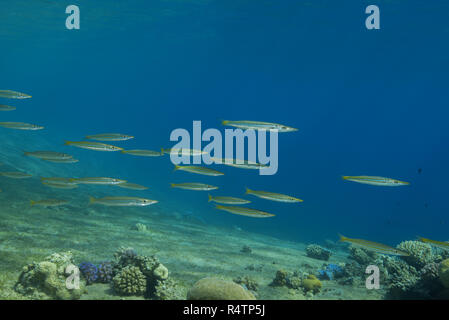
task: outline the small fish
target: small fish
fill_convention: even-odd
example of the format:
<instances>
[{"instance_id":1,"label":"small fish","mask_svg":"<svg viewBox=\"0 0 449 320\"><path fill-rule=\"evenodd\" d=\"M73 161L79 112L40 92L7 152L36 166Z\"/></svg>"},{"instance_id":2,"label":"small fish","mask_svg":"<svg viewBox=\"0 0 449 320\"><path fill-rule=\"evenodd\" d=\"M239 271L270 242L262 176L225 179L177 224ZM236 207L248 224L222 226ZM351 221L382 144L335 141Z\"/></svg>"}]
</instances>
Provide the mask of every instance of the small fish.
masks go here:
<instances>
[{"instance_id":1,"label":"small fish","mask_svg":"<svg viewBox=\"0 0 449 320\"><path fill-rule=\"evenodd\" d=\"M221 196L213 196L209 194L208 196L209 198L209 202L213 201L214 202L224 204L241 205L251 203L251 201L244 199L237 198L233 197Z\"/></svg>"},{"instance_id":2,"label":"small fish","mask_svg":"<svg viewBox=\"0 0 449 320\"><path fill-rule=\"evenodd\" d=\"M72 156L68 154L58 152L50 151L40 151L26 152L25 150L24 155L41 159L46 160L65 160L72 159Z\"/></svg>"},{"instance_id":3,"label":"small fish","mask_svg":"<svg viewBox=\"0 0 449 320\"><path fill-rule=\"evenodd\" d=\"M418 239L422 242L427 243L442 249L449 250L449 242L443 242L429 239L421 237L418 237Z\"/></svg>"},{"instance_id":4,"label":"small fish","mask_svg":"<svg viewBox=\"0 0 449 320\"><path fill-rule=\"evenodd\" d=\"M69 158L71 159L42 159L49 162L58 163L75 163L79 162L79 160L74 158Z\"/></svg>"},{"instance_id":5,"label":"small fish","mask_svg":"<svg viewBox=\"0 0 449 320\"><path fill-rule=\"evenodd\" d=\"M127 189L136 190L146 190L149 188L138 184L126 182L125 183L121 183L116 185L116 186Z\"/></svg>"},{"instance_id":6,"label":"small fish","mask_svg":"<svg viewBox=\"0 0 449 320\"><path fill-rule=\"evenodd\" d=\"M222 164L238 168L245 169L250 169L257 170L262 169L268 167L267 165L263 164L262 164L248 160L235 159L223 158L223 159L212 157L211 159L217 164Z\"/></svg>"},{"instance_id":7,"label":"small fish","mask_svg":"<svg viewBox=\"0 0 449 320\"><path fill-rule=\"evenodd\" d=\"M254 209L243 207L228 206L216 205L216 209L223 210L228 212L234 214L252 217L257 218L263 218L276 216L273 214Z\"/></svg>"},{"instance_id":8,"label":"small fish","mask_svg":"<svg viewBox=\"0 0 449 320\"><path fill-rule=\"evenodd\" d=\"M42 185L43 184L49 187L57 189L73 189L78 188L78 185L76 184L71 184L55 183L48 181L42 181Z\"/></svg>"},{"instance_id":9,"label":"small fish","mask_svg":"<svg viewBox=\"0 0 449 320\"><path fill-rule=\"evenodd\" d=\"M218 187L201 183L177 183L179 184L172 183L170 187L184 189L189 190L202 191L206 191L218 189Z\"/></svg>"},{"instance_id":10,"label":"small fish","mask_svg":"<svg viewBox=\"0 0 449 320\"><path fill-rule=\"evenodd\" d=\"M122 134L114 133L104 133L106 134L101 134L89 135L84 138L91 140L104 141L124 141L129 140L134 138L134 136Z\"/></svg>"},{"instance_id":11,"label":"small fish","mask_svg":"<svg viewBox=\"0 0 449 320\"><path fill-rule=\"evenodd\" d=\"M45 128L42 126L27 123L19 122L0 122L0 126L1 126L5 128L20 130L41 130Z\"/></svg>"},{"instance_id":12,"label":"small fish","mask_svg":"<svg viewBox=\"0 0 449 320\"><path fill-rule=\"evenodd\" d=\"M149 150L136 149L134 150L122 150L121 153L133 155L137 156L150 157L154 157L163 156L163 154L164 153L160 152Z\"/></svg>"},{"instance_id":13,"label":"small fish","mask_svg":"<svg viewBox=\"0 0 449 320\"><path fill-rule=\"evenodd\" d=\"M220 176L225 174L223 173L209 168L198 166L183 166L175 165L175 169L173 170L180 170L188 172L193 173L210 176Z\"/></svg>"},{"instance_id":14,"label":"small fish","mask_svg":"<svg viewBox=\"0 0 449 320\"><path fill-rule=\"evenodd\" d=\"M175 154L179 156L199 156L205 154L207 154L207 152L200 150L185 148L165 148L167 149L161 148L161 153L170 154L168 155Z\"/></svg>"},{"instance_id":15,"label":"small fish","mask_svg":"<svg viewBox=\"0 0 449 320\"><path fill-rule=\"evenodd\" d=\"M53 177L51 178L41 177L41 183L52 188L61 189L73 189L78 188L78 186L75 182L71 181L72 179L73 178Z\"/></svg>"},{"instance_id":16,"label":"small fish","mask_svg":"<svg viewBox=\"0 0 449 320\"><path fill-rule=\"evenodd\" d=\"M246 190L245 194L250 194L258 197L263 199L281 202L293 203L298 202L303 202L303 200L290 196L282 194L270 192L262 191L257 191L246 188Z\"/></svg>"},{"instance_id":17,"label":"small fish","mask_svg":"<svg viewBox=\"0 0 449 320\"><path fill-rule=\"evenodd\" d=\"M147 199L135 197L106 197L97 199L92 197L90 197L90 204L101 204L107 206L145 206L154 204L158 202L159 201Z\"/></svg>"},{"instance_id":18,"label":"small fish","mask_svg":"<svg viewBox=\"0 0 449 320\"><path fill-rule=\"evenodd\" d=\"M360 183L365 184L380 186L396 186L409 185L410 183L394 179L382 177L374 176L342 176L343 180L346 180Z\"/></svg>"},{"instance_id":19,"label":"small fish","mask_svg":"<svg viewBox=\"0 0 449 320\"><path fill-rule=\"evenodd\" d=\"M64 205L68 203L69 202L65 200L51 199L47 199L45 200L40 200L36 201L30 200L30 203L32 207L37 205L38 206L48 207L52 207Z\"/></svg>"},{"instance_id":20,"label":"small fish","mask_svg":"<svg viewBox=\"0 0 449 320\"><path fill-rule=\"evenodd\" d=\"M16 107L5 105L0 105L0 111L12 111L16 110Z\"/></svg>"},{"instance_id":21,"label":"small fish","mask_svg":"<svg viewBox=\"0 0 449 320\"><path fill-rule=\"evenodd\" d=\"M340 242L348 242L354 245L362 247L365 249L376 252L382 254L393 255L406 256L410 255L408 253L403 251L383 244L370 241L361 239L354 239L345 237L339 234L340 238Z\"/></svg>"},{"instance_id":22,"label":"small fish","mask_svg":"<svg viewBox=\"0 0 449 320\"><path fill-rule=\"evenodd\" d=\"M280 124L274 123L255 121L232 121L224 120L223 122L222 120L222 125L236 127L241 129L264 130L276 130L279 132L289 132L298 131L298 129Z\"/></svg>"},{"instance_id":23,"label":"small fish","mask_svg":"<svg viewBox=\"0 0 449 320\"><path fill-rule=\"evenodd\" d=\"M24 99L31 98L32 96L27 94L14 91L10 90L0 90L0 96L1 98L18 99Z\"/></svg>"},{"instance_id":24,"label":"small fish","mask_svg":"<svg viewBox=\"0 0 449 320\"><path fill-rule=\"evenodd\" d=\"M98 151L111 151L109 152L116 151L120 151L124 149L116 146L101 143L97 142L83 141L67 141L66 140L65 145L69 145L85 149L93 150Z\"/></svg>"},{"instance_id":25,"label":"small fish","mask_svg":"<svg viewBox=\"0 0 449 320\"><path fill-rule=\"evenodd\" d=\"M69 180L78 184L84 184L103 185L115 185L128 182L126 180L116 179L117 178L101 177L88 177L84 178L73 178Z\"/></svg>"},{"instance_id":26,"label":"small fish","mask_svg":"<svg viewBox=\"0 0 449 320\"><path fill-rule=\"evenodd\" d=\"M4 176L9 178L18 179L23 179L33 177L31 176L33 175L22 172L16 171L18 172L0 172L0 176Z\"/></svg>"}]
</instances>

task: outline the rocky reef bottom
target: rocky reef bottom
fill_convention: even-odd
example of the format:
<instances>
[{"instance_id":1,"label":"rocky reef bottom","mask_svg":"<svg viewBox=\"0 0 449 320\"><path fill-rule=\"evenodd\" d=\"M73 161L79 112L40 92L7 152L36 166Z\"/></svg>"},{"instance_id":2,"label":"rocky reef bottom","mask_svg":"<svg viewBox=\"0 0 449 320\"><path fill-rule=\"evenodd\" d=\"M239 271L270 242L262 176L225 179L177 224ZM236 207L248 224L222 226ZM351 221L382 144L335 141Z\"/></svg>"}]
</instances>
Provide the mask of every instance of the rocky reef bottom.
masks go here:
<instances>
[{"instance_id":1,"label":"rocky reef bottom","mask_svg":"<svg viewBox=\"0 0 449 320\"><path fill-rule=\"evenodd\" d=\"M113 210L92 209L76 214L76 208L71 208L70 212L54 210L43 212L34 211L25 220L14 214L14 210L2 212L3 219L0 223L0 299L147 299L158 300L191 299L281 299L289 300L362 299L449 299L449 253L418 241L403 241L398 247L410 255L404 257L379 255L362 248L349 246L328 240L320 244L307 244L282 240L245 231L240 228L226 228L207 225L202 221L162 212L153 212L151 216L139 214L124 216ZM371 273L366 271L369 266L378 268L379 287L366 287Z\"/></svg>"}]
</instances>

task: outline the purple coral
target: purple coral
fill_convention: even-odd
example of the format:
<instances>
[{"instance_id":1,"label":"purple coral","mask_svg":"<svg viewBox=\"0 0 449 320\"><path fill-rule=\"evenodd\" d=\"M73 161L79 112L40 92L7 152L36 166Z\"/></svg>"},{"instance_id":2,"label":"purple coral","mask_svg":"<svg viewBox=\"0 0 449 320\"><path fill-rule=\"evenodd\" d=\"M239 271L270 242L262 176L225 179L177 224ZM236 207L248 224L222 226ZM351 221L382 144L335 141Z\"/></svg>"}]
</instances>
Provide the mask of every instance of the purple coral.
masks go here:
<instances>
[{"instance_id":1,"label":"purple coral","mask_svg":"<svg viewBox=\"0 0 449 320\"><path fill-rule=\"evenodd\" d=\"M84 277L86 280L87 285L88 285L97 281L98 277L98 268L93 264L89 262L84 262L79 265L79 268L81 272L81 273Z\"/></svg>"},{"instance_id":2,"label":"purple coral","mask_svg":"<svg viewBox=\"0 0 449 320\"><path fill-rule=\"evenodd\" d=\"M101 262L98 266L98 281L104 283L108 283L112 280L113 274L113 268L111 262L107 261L103 262Z\"/></svg>"}]
</instances>

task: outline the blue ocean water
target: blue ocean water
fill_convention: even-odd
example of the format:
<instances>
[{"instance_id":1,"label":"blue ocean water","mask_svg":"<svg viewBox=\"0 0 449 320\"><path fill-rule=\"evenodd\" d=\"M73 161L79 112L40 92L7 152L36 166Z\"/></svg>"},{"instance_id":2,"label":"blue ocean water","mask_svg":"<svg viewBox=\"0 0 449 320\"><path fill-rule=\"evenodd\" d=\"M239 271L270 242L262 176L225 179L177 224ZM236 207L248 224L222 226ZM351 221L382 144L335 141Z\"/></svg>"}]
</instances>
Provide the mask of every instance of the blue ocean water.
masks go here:
<instances>
[{"instance_id":1,"label":"blue ocean water","mask_svg":"<svg viewBox=\"0 0 449 320\"><path fill-rule=\"evenodd\" d=\"M65 29L65 7L71 3L43 1L4 1L0 14L1 68L0 88L30 93L33 99L14 102L18 110L1 116L4 121L20 121L41 124L47 128L29 138L28 133L15 134L14 144L28 148L44 144L75 155L80 161L76 168L78 175L113 176L149 186L148 196L158 197L159 206L197 216L211 224L228 228L238 226L246 230L303 242L337 239L337 233L390 244L421 236L447 241L448 213L447 189L449 150L448 107L449 29L446 23L449 4L444 1L376 1L381 11L381 30L365 29L365 8L371 2L337 1L102 1L77 1L81 11L81 30ZM224 129L221 119L270 121L300 128L297 132L279 134L279 170L275 176L259 176L257 172L224 167L225 177L203 177L175 171L167 157L151 159L74 149L63 145L64 140L81 140L87 133L118 132L135 135L136 139L118 144L127 148L159 149L174 144L169 141L171 130L178 128L191 129L193 120L200 120L204 128ZM170 189L170 182L203 182L221 186L216 195L243 196L245 187L289 194L305 200L300 204L286 204L253 199L252 207L277 214L273 219L254 219L228 214L214 209L207 201L207 193ZM387 188L364 185L343 181L341 175L378 175L412 182L409 186Z\"/></svg>"}]
</instances>

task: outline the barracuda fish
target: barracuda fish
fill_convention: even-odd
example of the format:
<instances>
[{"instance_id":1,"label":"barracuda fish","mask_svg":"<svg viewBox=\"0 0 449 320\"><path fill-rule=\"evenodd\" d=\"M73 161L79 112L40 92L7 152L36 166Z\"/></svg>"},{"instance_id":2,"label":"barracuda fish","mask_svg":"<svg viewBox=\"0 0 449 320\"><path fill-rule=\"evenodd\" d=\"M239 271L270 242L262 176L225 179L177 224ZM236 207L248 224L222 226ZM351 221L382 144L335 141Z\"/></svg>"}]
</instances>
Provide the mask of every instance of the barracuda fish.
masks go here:
<instances>
[{"instance_id":1,"label":"barracuda fish","mask_svg":"<svg viewBox=\"0 0 449 320\"><path fill-rule=\"evenodd\" d=\"M14 91L10 90L0 90L0 96L1 98L18 99L27 99L32 97L32 96L27 94Z\"/></svg>"},{"instance_id":2,"label":"barracuda fish","mask_svg":"<svg viewBox=\"0 0 449 320\"><path fill-rule=\"evenodd\" d=\"M173 183L172 182L171 187L176 188L184 189L189 190L202 191L206 191L218 189L218 187L201 183L181 183L177 184Z\"/></svg>"},{"instance_id":3,"label":"barracuda fish","mask_svg":"<svg viewBox=\"0 0 449 320\"><path fill-rule=\"evenodd\" d=\"M255 121L246 121L248 120L240 121L234 121L224 120L223 122L222 120L222 125L236 127L241 129L264 130L276 130L279 132L287 132L298 131L298 129L280 124L274 123Z\"/></svg>"},{"instance_id":4,"label":"barracuda fish","mask_svg":"<svg viewBox=\"0 0 449 320\"><path fill-rule=\"evenodd\" d=\"M134 136L122 134L114 133L104 133L106 134L101 134L89 135L85 137L87 139L101 141L122 141L129 140L134 138Z\"/></svg>"},{"instance_id":5,"label":"barracuda fish","mask_svg":"<svg viewBox=\"0 0 449 320\"><path fill-rule=\"evenodd\" d=\"M136 149L134 150L122 150L121 153L133 155L137 156L150 157L154 157L163 156L163 154L164 153L160 152L149 150Z\"/></svg>"},{"instance_id":6,"label":"barracuda fish","mask_svg":"<svg viewBox=\"0 0 449 320\"><path fill-rule=\"evenodd\" d=\"M211 202L212 201L217 203L224 204L241 205L251 203L251 201L244 199L237 198L233 197L221 196L213 196L209 194L209 196L208 194L209 200L207 201Z\"/></svg>"},{"instance_id":7,"label":"barracuda fish","mask_svg":"<svg viewBox=\"0 0 449 320\"><path fill-rule=\"evenodd\" d=\"M51 178L41 177L41 183L52 188L63 189L73 189L78 188L78 186L75 182L71 181L72 179L73 178L53 177Z\"/></svg>"},{"instance_id":8,"label":"barracuda fish","mask_svg":"<svg viewBox=\"0 0 449 320\"><path fill-rule=\"evenodd\" d=\"M346 180L360 183L365 184L380 186L396 186L409 185L410 183L394 179L382 177L374 176L342 176L343 180Z\"/></svg>"},{"instance_id":9,"label":"barracuda fish","mask_svg":"<svg viewBox=\"0 0 449 320\"><path fill-rule=\"evenodd\" d=\"M45 160L67 160L72 159L72 156L68 154L58 152L48 151L36 151L30 152L24 151L24 155L33 157Z\"/></svg>"},{"instance_id":10,"label":"barracuda fish","mask_svg":"<svg viewBox=\"0 0 449 320\"><path fill-rule=\"evenodd\" d=\"M241 215L250 217L259 218L263 218L276 216L273 214L254 209L243 207L228 206L216 205L216 209L223 210L233 214Z\"/></svg>"},{"instance_id":11,"label":"barracuda fish","mask_svg":"<svg viewBox=\"0 0 449 320\"><path fill-rule=\"evenodd\" d=\"M179 156L199 156L205 154L207 154L207 152L200 150L185 148L165 148L167 149L161 148L161 153L170 154L168 155L175 154Z\"/></svg>"},{"instance_id":12,"label":"barracuda fish","mask_svg":"<svg viewBox=\"0 0 449 320\"><path fill-rule=\"evenodd\" d=\"M106 197L97 199L92 197L90 197L90 204L99 204L107 206L146 206L158 203L158 201L154 200L147 199L135 197Z\"/></svg>"},{"instance_id":13,"label":"barracuda fish","mask_svg":"<svg viewBox=\"0 0 449 320\"><path fill-rule=\"evenodd\" d=\"M418 237L418 239L422 242L430 244L437 247L445 250L449 250L449 242L443 242L429 239L421 237Z\"/></svg>"},{"instance_id":14,"label":"barracuda fish","mask_svg":"<svg viewBox=\"0 0 449 320\"><path fill-rule=\"evenodd\" d=\"M243 169L250 169L257 170L262 169L268 167L267 165L247 160L235 159L223 158L223 159L212 157L211 159L217 164L221 164L230 166Z\"/></svg>"},{"instance_id":15,"label":"barracuda fish","mask_svg":"<svg viewBox=\"0 0 449 320\"><path fill-rule=\"evenodd\" d=\"M33 177L31 176L33 175L21 172L16 171L18 172L0 172L0 176L4 176L9 178L18 179L23 179Z\"/></svg>"},{"instance_id":16,"label":"barracuda fish","mask_svg":"<svg viewBox=\"0 0 449 320\"><path fill-rule=\"evenodd\" d=\"M16 110L16 107L5 105L0 105L0 111L12 111Z\"/></svg>"},{"instance_id":17,"label":"barracuda fish","mask_svg":"<svg viewBox=\"0 0 449 320\"><path fill-rule=\"evenodd\" d=\"M121 188L129 189L134 190L146 190L149 188L138 184L126 182L124 183L122 183L115 185Z\"/></svg>"},{"instance_id":18,"label":"barracuda fish","mask_svg":"<svg viewBox=\"0 0 449 320\"><path fill-rule=\"evenodd\" d=\"M41 200L35 201L31 200L30 203L32 207L35 206L52 207L64 205L68 203L69 202L65 200L51 199L47 199L45 200Z\"/></svg>"},{"instance_id":19,"label":"barracuda fish","mask_svg":"<svg viewBox=\"0 0 449 320\"><path fill-rule=\"evenodd\" d=\"M408 253L403 251L383 244L370 241L361 239L355 239L344 237L346 236L339 235L340 237L340 241L343 242L348 242L356 246L358 246L362 247L367 250L373 251L377 253L391 255L406 256L410 255Z\"/></svg>"},{"instance_id":20,"label":"barracuda fish","mask_svg":"<svg viewBox=\"0 0 449 320\"><path fill-rule=\"evenodd\" d=\"M128 182L126 180L116 179L117 178L101 177L88 177L84 178L73 178L69 180L77 184L84 184L103 185L115 185Z\"/></svg>"},{"instance_id":21,"label":"barracuda fish","mask_svg":"<svg viewBox=\"0 0 449 320\"><path fill-rule=\"evenodd\" d=\"M175 169L173 170L180 170L192 173L210 176L220 176L225 174L223 173L209 168L197 166L183 166L175 165Z\"/></svg>"},{"instance_id":22,"label":"barracuda fish","mask_svg":"<svg viewBox=\"0 0 449 320\"><path fill-rule=\"evenodd\" d=\"M0 122L0 126L1 126L5 128L20 130L41 130L45 128L42 126L27 123L19 122Z\"/></svg>"},{"instance_id":23,"label":"barracuda fish","mask_svg":"<svg viewBox=\"0 0 449 320\"><path fill-rule=\"evenodd\" d=\"M42 159L49 162L58 163L76 163L80 161L77 159L71 158L69 159Z\"/></svg>"},{"instance_id":24,"label":"barracuda fish","mask_svg":"<svg viewBox=\"0 0 449 320\"><path fill-rule=\"evenodd\" d=\"M42 185L43 184L49 187L57 189L73 189L78 188L78 185L76 184L72 184L56 183L49 181L42 181Z\"/></svg>"},{"instance_id":25,"label":"barracuda fish","mask_svg":"<svg viewBox=\"0 0 449 320\"><path fill-rule=\"evenodd\" d=\"M90 150L101 151L110 151L108 152L116 151L120 151L124 149L116 146L115 146L97 142L81 141L65 141L65 145L68 145Z\"/></svg>"},{"instance_id":26,"label":"barracuda fish","mask_svg":"<svg viewBox=\"0 0 449 320\"><path fill-rule=\"evenodd\" d=\"M281 202L293 203L298 202L303 202L303 200L290 196L282 194L270 192L262 191L257 191L246 188L246 190L245 194L250 194L258 197L263 199Z\"/></svg>"}]
</instances>

